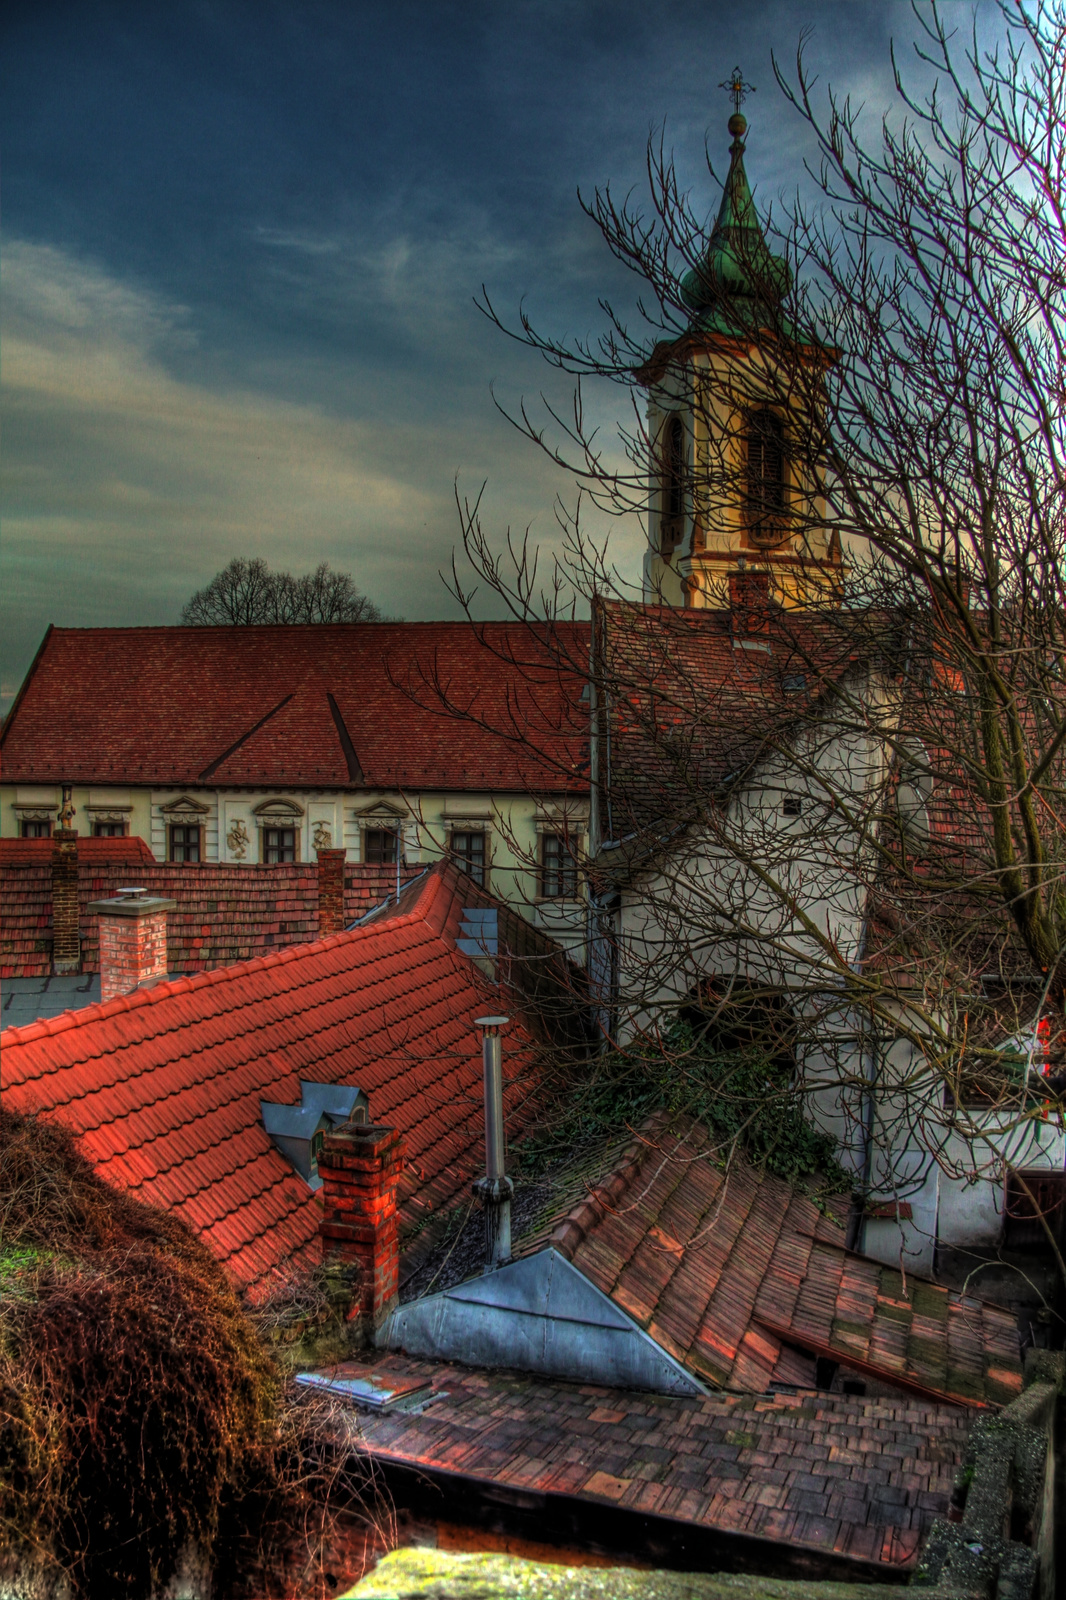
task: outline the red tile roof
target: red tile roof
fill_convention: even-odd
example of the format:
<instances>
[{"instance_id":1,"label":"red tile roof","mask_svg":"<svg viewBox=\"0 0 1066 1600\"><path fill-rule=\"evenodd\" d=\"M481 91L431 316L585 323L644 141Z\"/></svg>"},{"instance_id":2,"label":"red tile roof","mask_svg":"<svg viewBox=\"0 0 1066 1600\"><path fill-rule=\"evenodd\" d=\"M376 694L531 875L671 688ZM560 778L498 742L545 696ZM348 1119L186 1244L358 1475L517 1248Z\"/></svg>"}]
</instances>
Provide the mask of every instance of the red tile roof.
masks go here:
<instances>
[{"instance_id":1,"label":"red tile roof","mask_svg":"<svg viewBox=\"0 0 1066 1600\"><path fill-rule=\"evenodd\" d=\"M174 787L241 786L536 791L563 791L585 787L587 712L580 702L582 681L571 669L587 652L588 626L562 623L554 631L568 670L558 671L556 646L522 624L397 623L306 626L51 629L3 727L4 770L7 782L116 782Z\"/></svg>"},{"instance_id":2,"label":"red tile roof","mask_svg":"<svg viewBox=\"0 0 1066 1600\"><path fill-rule=\"evenodd\" d=\"M807 1196L739 1161L726 1173L714 1163L712 1142L701 1125L662 1114L652 1119L576 1207L547 1219L518 1247L523 1254L550 1242L634 1318L673 1356L716 1387L763 1391L772 1383L814 1385L814 1358L823 1357L906 1392L965 1405L1008 1404L1022 1389L1018 1323L1008 1311L907 1275L844 1248L844 1230Z\"/></svg>"},{"instance_id":3,"label":"red tile roof","mask_svg":"<svg viewBox=\"0 0 1066 1600\"><path fill-rule=\"evenodd\" d=\"M373 1120L402 1130L409 1159L400 1190L402 1224L409 1230L466 1191L480 1161L482 1115L481 1065L471 1019L500 1005L500 994L454 946L463 907L478 895L465 877L443 864L408 887L392 914L352 931L225 969L182 979L0 1034L4 1103L57 1117L80 1134L80 1146L104 1179L147 1201L174 1208L198 1231L238 1284L260 1293L282 1267L308 1265L318 1258L319 1200L275 1147L261 1125L260 1099L299 1104L299 1079L361 1086L368 1094ZM532 1116L536 1054L529 1032L517 1021L504 1039L508 1132L514 1137Z\"/></svg>"},{"instance_id":4,"label":"red tile roof","mask_svg":"<svg viewBox=\"0 0 1066 1600\"><path fill-rule=\"evenodd\" d=\"M87 836L78 838L79 860L94 865L155 864L155 857L146 842L138 836L115 838L99 838ZM53 847L52 838L33 839L3 838L0 842L0 870L18 866L50 865Z\"/></svg>"},{"instance_id":5,"label":"red tile roof","mask_svg":"<svg viewBox=\"0 0 1066 1600\"><path fill-rule=\"evenodd\" d=\"M829 610L789 611L770 605L749 620L728 610L689 610L606 601L599 606L597 638L611 711L611 805L616 838L665 816L674 824L690 819L693 789L712 797L726 778L748 767L804 723L823 718L823 695L870 656L887 629L882 613L835 613Z\"/></svg>"},{"instance_id":6,"label":"red tile roof","mask_svg":"<svg viewBox=\"0 0 1066 1600\"><path fill-rule=\"evenodd\" d=\"M679 1520L696 1528L766 1541L762 1570L776 1545L781 1576L792 1576L789 1555L814 1551L843 1558L830 1576L882 1582L912 1563L932 1518L946 1513L955 1472L965 1458L968 1418L956 1408L913 1399L874 1400L821 1394L715 1395L698 1400L573 1385L506 1372L487 1373L380 1353L372 1368L380 1380L430 1382L439 1397L420 1414L359 1415L359 1442L376 1463L463 1475L518 1494L565 1495L612 1503L624 1511ZM355 1363L339 1371L361 1376Z\"/></svg>"},{"instance_id":7,"label":"red tile roof","mask_svg":"<svg viewBox=\"0 0 1066 1600\"><path fill-rule=\"evenodd\" d=\"M152 895L177 900L167 919L168 969L174 973L205 970L265 955L318 937L318 864L157 863L153 858L117 864L110 858L100 861L91 846L117 841L79 839L78 898L82 972L99 971L98 918L86 909L92 901L108 898L133 880ZM50 841L43 841L48 850L28 864L19 859L12 866L0 849L0 978L47 976L52 966L53 916ZM349 923L382 903L395 888L395 867L348 863L345 868L344 917ZM419 873L418 867L400 869L405 882Z\"/></svg>"}]
</instances>

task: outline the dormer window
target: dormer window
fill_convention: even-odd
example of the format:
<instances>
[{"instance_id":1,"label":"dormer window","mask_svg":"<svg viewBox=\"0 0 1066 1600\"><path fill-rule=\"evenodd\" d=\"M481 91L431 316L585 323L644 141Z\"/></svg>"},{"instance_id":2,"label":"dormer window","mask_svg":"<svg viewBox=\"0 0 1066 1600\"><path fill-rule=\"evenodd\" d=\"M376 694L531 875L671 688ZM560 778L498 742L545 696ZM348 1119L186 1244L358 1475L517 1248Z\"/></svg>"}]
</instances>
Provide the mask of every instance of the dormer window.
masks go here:
<instances>
[{"instance_id":1,"label":"dormer window","mask_svg":"<svg viewBox=\"0 0 1066 1600\"><path fill-rule=\"evenodd\" d=\"M685 506L685 432L682 418L675 414L666 420L662 436L661 532L660 544L662 555L667 559L682 541Z\"/></svg>"},{"instance_id":2,"label":"dormer window","mask_svg":"<svg viewBox=\"0 0 1066 1600\"><path fill-rule=\"evenodd\" d=\"M784 422L778 414L764 406L752 413L748 419L747 440L747 514L749 529L753 542L764 545L777 543L784 535L787 506L786 439Z\"/></svg>"},{"instance_id":3,"label":"dormer window","mask_svg":"<svg viewBox=\"0 0 1066 1600\"><path fill-rule=\"evenodd\" d=\"M278 1148L314 1190L322 1187L317 1165L326 1133L349 1122L365 1124L369 1121L369 1108L366 1094L356 1086L323 1084L300 1080L301 1103L297 1106L260 1101L264 1129Z\"/></svg>"}]
</instances>

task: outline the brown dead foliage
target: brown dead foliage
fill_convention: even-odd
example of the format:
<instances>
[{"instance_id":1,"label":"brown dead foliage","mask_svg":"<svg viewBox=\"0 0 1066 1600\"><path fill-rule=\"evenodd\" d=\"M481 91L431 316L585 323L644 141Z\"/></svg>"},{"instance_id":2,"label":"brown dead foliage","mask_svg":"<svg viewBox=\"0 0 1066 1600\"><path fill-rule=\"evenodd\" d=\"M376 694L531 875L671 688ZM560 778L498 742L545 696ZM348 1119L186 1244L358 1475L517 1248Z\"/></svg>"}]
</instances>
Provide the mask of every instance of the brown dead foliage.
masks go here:
<instances>
[{"instance_id":1,"label":"brown dead foliage","mask_svg":"<svg viewBox=\"0 0 1066 1600\"><path fill-rule=\"evenodd\" d=\"M287 1397L283 1380L214 1258L182 1222L103 1184L63 1128L0 1109L0 1575L16 1594L20 1577L37 1593L66 1593L79 1600L122 1593L133 1600L159 1593L190 1549L212 1573L215 1596L290 1592L295 1561L305 1596L324 1592L311 1547L319 1540L338 1472L329 1419Z\"/></svg>"}]
</instances>

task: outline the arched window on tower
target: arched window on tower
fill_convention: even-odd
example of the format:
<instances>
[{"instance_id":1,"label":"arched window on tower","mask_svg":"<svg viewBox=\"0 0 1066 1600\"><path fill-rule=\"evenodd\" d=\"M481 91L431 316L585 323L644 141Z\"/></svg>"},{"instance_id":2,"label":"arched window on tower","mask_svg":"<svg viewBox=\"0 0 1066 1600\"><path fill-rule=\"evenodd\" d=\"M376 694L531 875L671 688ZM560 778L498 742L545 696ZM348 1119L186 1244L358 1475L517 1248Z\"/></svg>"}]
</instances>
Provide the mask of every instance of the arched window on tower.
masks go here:
<instances>
[{"instance_id":1,"label":"arched window on tower","mask_svg":"<svg viewBox=\"0 0 1066 1600\"><path fill-rule=\"evenodd\" d=\"M675 414L667 419L662 434L660 546L662 555L668 558L682 541L684 533L685 491L685 432L682 418Z\"/></svg>"},{"instance_id":2,"label":"arched window on tower","mask_svg":"<svg viewBox=\"0 0 1066 1600\"><path fill-rule=\"evenodd\" d=\"M766 406L750 413L747 431L747 513L749 529L753 541L760 544L778 543L784 537L787 508L786 439L784 422L778 414Z\"/></svg>"}]
</instances>

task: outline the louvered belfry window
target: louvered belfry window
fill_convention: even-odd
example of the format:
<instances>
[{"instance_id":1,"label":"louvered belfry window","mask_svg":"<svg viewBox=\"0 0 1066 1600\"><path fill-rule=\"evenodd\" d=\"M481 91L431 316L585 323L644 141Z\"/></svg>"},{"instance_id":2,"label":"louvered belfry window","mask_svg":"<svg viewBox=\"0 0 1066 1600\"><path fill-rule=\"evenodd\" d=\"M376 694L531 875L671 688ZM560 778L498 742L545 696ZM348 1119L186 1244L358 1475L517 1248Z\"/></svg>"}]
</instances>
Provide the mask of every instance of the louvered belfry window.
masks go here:
<instances>
[{"instance_id":1,"label":"louvered belfry window","mask_svg":"<svg viewBox=\"0 0 1066 1600\"><path fill-rule=\"evenodd\" d=\"M685 508L685 448L684 425L680 416L674 415L667 420L663 432L661 543L662 554L669 555L681 543L683 535L683 520Z\"/></svg>"},{"instance_id":2,"label":"louvered belfry window","mask_svg":"<svg viewBox=\"0 0 1066 1600\"><path fill-rule=\"evenodd\" d=\"M784 422L777 413L765 407L754 411L749 418L747 452L747 492L748 514L752 537L758 542L774 542L783 536L786 508L786 446Z\"/></svg>"}]
</instances>

